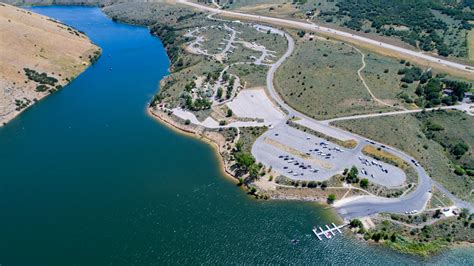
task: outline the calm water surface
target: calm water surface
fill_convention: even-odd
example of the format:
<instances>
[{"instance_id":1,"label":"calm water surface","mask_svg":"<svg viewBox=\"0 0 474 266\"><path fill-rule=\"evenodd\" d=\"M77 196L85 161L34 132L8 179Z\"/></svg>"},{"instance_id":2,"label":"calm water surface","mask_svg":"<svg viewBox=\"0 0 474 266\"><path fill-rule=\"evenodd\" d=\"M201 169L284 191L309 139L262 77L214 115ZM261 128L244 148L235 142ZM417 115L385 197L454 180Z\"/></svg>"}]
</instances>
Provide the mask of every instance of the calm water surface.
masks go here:
<instances>
[{"instance_id":1,"label":"calm water surface","mask_svg":"<svg viewBox=\"0 0 474 266\"><path fill-rule=\"evenodd\" d=\"M99 61L64 89L38 103L0 130L0 265L105 265L204 263L298 263L351 264L408 264L416 262L470 264L474 259L473 250L460 249L423 261L378 247L371 247L347 237L338 237L329 241L318 241L310 232L312 225L333 222L330 212L310 203L255 201L220 174L215 156L210 147L196 140L184 137L157 123L145 114L145 106L156 90L156 85L167 72L169 62L160 41L149 34L148 29L111 22L98 8L72 7L40 7L32 10L53 17L82 30L103 49L103 55ZM290 244L291 239L302 240L297 244Z\"/></svg>"}]
</instances>

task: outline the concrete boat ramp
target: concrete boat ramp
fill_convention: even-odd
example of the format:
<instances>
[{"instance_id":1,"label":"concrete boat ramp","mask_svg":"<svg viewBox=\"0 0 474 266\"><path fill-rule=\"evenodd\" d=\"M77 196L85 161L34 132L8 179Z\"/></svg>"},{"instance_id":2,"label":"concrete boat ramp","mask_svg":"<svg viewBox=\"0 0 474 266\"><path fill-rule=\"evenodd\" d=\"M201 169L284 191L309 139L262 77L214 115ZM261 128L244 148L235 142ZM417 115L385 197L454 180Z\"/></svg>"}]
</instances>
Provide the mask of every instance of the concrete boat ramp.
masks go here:
<instances>
[{"instance_id":1,"label":"concrete boat ramp","mask_svg":"<svg viewBox=\"0 0 474 266\"><path fill-rule=\"evenodd\" d=\"M312 230L314 234L318 237L319 240L323 240L322 236L328 238L326 239L331 239L331 238L336 236L336 233L342 234L342 231L339 229L341 229L348 224L342 224L344 225L337 226L333 223L330 225L325 225L325 228L327 229L322 229L324 228L314 226Z\"/></svg>"}]
</instances>

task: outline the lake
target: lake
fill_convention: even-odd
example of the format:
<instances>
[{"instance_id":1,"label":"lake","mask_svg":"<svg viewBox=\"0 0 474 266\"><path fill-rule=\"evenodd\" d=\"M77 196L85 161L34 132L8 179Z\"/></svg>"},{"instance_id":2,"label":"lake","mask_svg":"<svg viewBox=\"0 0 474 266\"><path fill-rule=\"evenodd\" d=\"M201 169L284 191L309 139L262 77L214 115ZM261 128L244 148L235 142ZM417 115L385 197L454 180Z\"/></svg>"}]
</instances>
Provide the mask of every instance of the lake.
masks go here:
<instances>
[{"instance_id":1,"label":"lake","mask_svg":"<svg viewBox=\"0 0 474 266\"><path fill-rule=\"evenodd\" d=\"M314 203L254 200L221 173L215 153L209 145L177 133L158 123L146 114L147 103L155 93L160 79L168 73L169 60L159 39L151 36L146 28L112 22L98 8L84 7L36 7L31 10L58 19L84 32L103 49L102 58L62 90L46 98L27 110L0 130L0 210L0 265L103 265L212 263L216 264L239 263L354 264L447 263L465 265L474 261L473 249L455 249L426 261L354 240L349 234L320 242L311 232L312 226L334 222L332 212ZM291 239L299 239L300 243L292 244Z\"/></svg>"}]
</instances>

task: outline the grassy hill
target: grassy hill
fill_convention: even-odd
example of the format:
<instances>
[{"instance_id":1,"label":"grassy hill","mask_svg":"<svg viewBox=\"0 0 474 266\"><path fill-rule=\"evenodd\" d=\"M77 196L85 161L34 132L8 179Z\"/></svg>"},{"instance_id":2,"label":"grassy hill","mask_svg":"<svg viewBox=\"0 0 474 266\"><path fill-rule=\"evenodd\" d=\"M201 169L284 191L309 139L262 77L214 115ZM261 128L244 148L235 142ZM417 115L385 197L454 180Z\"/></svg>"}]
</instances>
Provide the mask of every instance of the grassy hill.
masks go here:
<instances>
[{"instance_id":1,"label":"grassy hill","mask_svg":"<svg viewBox=\"0 0 474 266\"><path fill-rule=\"evenodd\" d=\"M422 166L426 169L433 179L439 182L458 197L474 202L474 151L474 138L472 132L474 125L474 118L459 111L432 111L424 113L371 118L340 121L335 122L334 125L369 138L388 144L406 152L418 160Z\"/></svg>"},{"instance_id":2,"label":"grassy hill","mask_svg":"<svg viewBox=\"0 0 474 266\"><path fill-rule=\"evenodd\" d=\"M83 33L60 22L34 13L30 11L0 3L0 126L12 119L24 109L40 99L60 89L83 71L100 56L100 48L93 44Z\"/></svg>"}]
</instances>

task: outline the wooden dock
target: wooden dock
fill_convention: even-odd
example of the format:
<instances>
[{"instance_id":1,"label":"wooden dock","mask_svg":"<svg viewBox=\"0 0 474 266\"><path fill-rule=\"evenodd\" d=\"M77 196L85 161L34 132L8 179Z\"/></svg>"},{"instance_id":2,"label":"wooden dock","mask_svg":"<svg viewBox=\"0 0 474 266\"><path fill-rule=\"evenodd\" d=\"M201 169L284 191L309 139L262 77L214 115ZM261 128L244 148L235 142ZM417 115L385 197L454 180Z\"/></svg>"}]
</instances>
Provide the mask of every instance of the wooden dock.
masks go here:
<instances>
[{"instance_id":1,"label":"wooden dock","mask_svg":"<svg viewBox=\"0 0 474 266\"><path fill-rule=\"evenodd\" d=\"M336 233L342 234L342 232L343 231L339 230L348 224L345 224L338 226L333 223L330 225L326 225L324 226L328 229L324 230L320 227L313 227L312 232L317 236L319 240L323 240L322 236L326 237L326 239L330 239L334 236L336 236ZM319 228L319 232L318 230Z\"/></svg>"}]
</instances>

